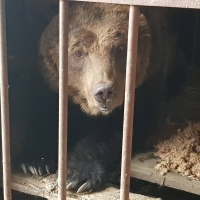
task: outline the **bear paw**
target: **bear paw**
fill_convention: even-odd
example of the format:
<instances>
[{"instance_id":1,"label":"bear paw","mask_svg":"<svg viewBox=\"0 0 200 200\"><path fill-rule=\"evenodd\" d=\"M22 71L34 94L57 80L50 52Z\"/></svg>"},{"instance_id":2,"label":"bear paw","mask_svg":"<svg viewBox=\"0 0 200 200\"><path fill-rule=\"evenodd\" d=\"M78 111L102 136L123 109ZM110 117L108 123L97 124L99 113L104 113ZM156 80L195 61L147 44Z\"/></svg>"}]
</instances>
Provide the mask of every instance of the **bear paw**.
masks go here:
<instances>
[{"instance_id":1,"label":"bear paw","mask_svg":"<svg viewBox=\"0 0 200 200\"><path fill-rule=\"evenodd\" d=\"M75 161L74 159L69 159L68 163L67 176L67 181L66 190L74 190L78 192L76 193L82 193L91 192L96 190L102 187L105 182L105 173L106 175L104 168L101 164L97 162L87 163L82 162L78 162L78 160ZM25 174L29 174L37 176L41 176L51 174L56 172L56 169L55 164L53 161L49 161L44 159L39 159L41 160L33 161L27 161L20 164L21 169Z\"/></svg>"},{"instance_id":2,"label":"bear paw","mask_svg":"<svg viewBox=\"0 0 200 200\"><path fill-rule=\"evenodd\" d=\"M97 162L99 161L86 162L74 161L77 159L73 158L70 158L68 162L67 181L67 190L76 190L78 194L79 193L82 193L91 192L101 188L105 182L106 180L106 173L104 168L101 163Z\"/></svg>"}]
</instances>

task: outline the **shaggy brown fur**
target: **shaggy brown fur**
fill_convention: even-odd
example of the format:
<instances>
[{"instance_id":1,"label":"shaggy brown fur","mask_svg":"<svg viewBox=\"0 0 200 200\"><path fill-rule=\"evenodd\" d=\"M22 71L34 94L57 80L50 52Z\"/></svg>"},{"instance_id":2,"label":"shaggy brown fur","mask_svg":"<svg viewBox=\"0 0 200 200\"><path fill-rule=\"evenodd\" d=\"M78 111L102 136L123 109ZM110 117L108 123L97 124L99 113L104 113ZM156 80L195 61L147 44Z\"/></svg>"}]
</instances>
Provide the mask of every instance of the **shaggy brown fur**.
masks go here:
<instances>
[{"instance_id":1,"label":"shaggy brown fur","mask_svg":"<svg viewBox=\"0 0 200 200\"><path fill-rule=\"evenodd\" d=\"M68 80L69 94L75 103L80 104L81 108L87 113L91 115L106 114L110 113L115 107L122 105L125 81L126 56L127 42L128 20L129 7L120 5L95 3L79 3L70 3L69 14L70 23L69 26L69 82ZM143 12L140 17L139 30L139 40L137 66L137 73L136 86L138 87L146 80L161 69L165 70L167 64L160 60L164 55L168 58L168 52L166 48L169 45L164 44L166 40L166 33L163 32L162 28L165 27L165 21L163 17L163 12L155 8L149 10L145 8L148 15L153 14L156 19L152 18L149 22ZM40 46L40 54L42 57L42 65L45 78L49 84L54 90L58 91L58 61L59 53L58 49L59 37L59 29L58 16L55 16L42 35ZM98 103L94 98L92 91L95 86L101 83L112 84L117 92L116 97L112 104L112 108L107 112L102 112L99 110ZM158 55L153 55L156 62L152 61L152 65L150 69L150 58L153 53ZM157 44L154 38L155 33L157 38L161 44ZM153 52L160 46L159 51ZM165 41L160 40L165 36ZM167 40L169 44L171 42Z\"/></svg>"}]
</instances>

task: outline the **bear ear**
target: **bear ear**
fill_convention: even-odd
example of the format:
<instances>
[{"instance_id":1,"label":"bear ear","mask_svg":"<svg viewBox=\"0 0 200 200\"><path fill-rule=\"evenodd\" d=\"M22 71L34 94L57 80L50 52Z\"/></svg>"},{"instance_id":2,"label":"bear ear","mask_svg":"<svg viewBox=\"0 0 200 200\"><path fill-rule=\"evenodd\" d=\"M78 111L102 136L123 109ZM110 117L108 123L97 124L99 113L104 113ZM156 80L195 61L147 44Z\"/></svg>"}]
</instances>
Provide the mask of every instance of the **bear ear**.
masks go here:
<instances>
[{"instance_id":1,"label":"bear ear","mask_svg":"<svg viewBox=\"0 0 200 200\"><path fill-rule=\"evenodd\" d=\"M54 16L58 13L59 0L26 0L26 6L31 7L31 12L34 16L40 20L43 20L45 22L49 22L52 18Z\"/></svg>"}]
</instances>

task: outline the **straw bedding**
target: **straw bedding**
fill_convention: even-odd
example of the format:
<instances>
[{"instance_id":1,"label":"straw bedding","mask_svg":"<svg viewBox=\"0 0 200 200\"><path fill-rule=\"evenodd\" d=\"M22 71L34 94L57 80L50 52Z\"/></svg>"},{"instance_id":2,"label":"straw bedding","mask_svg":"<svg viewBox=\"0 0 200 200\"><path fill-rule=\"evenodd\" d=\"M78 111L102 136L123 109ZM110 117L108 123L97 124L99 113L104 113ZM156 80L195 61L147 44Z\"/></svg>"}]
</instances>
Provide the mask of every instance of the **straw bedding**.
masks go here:
<instances>
[{"instance_id":1,"label":"straw bedding","mask_svg":"<svg viewBox=\"0 0 200 200\"><path fill-rule=\"evenodd\" d=\"M200 123L191 124L191 123L183 130L178 129L176 134L172 135L170 138L159 143L155 146L157 150L158 151L154 154L157 156L161 159L160 163L157 164L155 168L156 171L160 172L161 175L163 175L170 171L176 172L194 179L200 179Z\"/></svg>"}]
</instances>

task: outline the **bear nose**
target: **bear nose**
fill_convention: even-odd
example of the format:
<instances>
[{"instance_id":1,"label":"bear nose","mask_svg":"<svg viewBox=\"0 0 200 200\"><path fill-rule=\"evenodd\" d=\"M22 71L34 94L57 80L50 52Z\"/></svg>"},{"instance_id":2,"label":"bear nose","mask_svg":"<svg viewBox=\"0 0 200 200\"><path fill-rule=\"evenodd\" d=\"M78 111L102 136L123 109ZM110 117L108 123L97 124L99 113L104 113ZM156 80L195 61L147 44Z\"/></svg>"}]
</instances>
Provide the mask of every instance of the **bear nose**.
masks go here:
<instances>
[{"instance_id":1,"label":"bear nose","mask_svg":"<svg viewBox=\"0 0 200 200\"><path fill-rule=\"evenodd\" d=\"M103 84L98 84L94 89L93 91L94 97L99 104L100 104L100 107L107 108L109 108L116 95L116 91L113 85L111 84L101 83Z\"/></svg>"}]
</instances>

